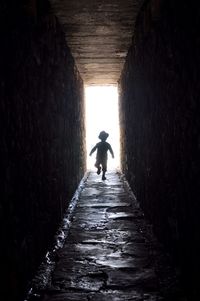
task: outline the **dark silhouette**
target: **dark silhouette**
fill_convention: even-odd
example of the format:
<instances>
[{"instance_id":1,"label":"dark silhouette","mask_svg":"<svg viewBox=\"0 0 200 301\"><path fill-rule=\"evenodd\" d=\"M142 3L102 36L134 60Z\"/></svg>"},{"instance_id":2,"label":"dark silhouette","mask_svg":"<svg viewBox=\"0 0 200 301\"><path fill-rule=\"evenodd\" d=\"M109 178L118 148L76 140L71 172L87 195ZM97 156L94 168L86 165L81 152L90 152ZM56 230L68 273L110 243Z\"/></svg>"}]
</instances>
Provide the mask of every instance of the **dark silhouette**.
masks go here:
<instances>
[{"instance_id":1,"label":"dark silhouette","mask_svg":"<svg viewBox=\"0 0 200 301\"><path fill-rule=\"evenodd\" d=\"M101 141L102 142L97 143L92 149L89 155L91 156L93 152L97 151L96 161L95 166L97 169L97 174L100 174L102 168L102 180L106 180L105 174L107 170L107 151L109 150L112 156L112 158L114 158L114 154L112 148L110 144L106 142L107 137L108 139L109 134L104 131L101 131L98 137Z\"/></svg>"}]
</instances>

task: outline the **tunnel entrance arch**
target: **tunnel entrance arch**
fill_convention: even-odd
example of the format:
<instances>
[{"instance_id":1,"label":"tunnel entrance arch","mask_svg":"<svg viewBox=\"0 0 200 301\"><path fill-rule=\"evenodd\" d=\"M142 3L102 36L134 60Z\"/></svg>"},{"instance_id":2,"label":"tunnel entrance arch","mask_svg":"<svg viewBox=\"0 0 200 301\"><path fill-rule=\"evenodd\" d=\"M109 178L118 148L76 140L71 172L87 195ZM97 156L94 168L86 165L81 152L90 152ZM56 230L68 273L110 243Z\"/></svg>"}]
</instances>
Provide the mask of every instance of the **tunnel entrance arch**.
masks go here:
<instances>
[{"instance_id":1,"label":"tunnel entrance arch","mask_svg":"<svg viewBox=\"0 0 200 301\"><path fill-rule=\"evenodd\" d=\"M98 136L100 131L104 130L109 133L108 141L112 146L115 156L113 160L108 153L108 168L111 169L120 168L120 155L119 132L119 119L118 96L118 90L117 86L112 86L85 86L85 99L86 121L86 132L87 166L88 169L94 169L95 153L91 158L89 155L91 148L99 141Z\"/></svg>"}]
</instances>

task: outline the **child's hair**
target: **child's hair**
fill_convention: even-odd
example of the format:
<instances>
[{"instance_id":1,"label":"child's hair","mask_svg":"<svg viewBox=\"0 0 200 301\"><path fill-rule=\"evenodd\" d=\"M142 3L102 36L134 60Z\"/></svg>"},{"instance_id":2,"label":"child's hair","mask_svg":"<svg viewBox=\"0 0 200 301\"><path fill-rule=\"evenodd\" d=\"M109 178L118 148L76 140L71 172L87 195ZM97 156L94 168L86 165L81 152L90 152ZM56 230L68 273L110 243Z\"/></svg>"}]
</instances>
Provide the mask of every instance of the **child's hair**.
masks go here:
<instances>
[{"instance_id":1,"label":"child's hair","mask_svg":"<svg viewBox=\"0 0 200 301\"><path fill-rule=\"evenodd\" d=\"M98 137L98 138L102 140L106 140L108 138L109 134L104 131L101 131Z\"/></svg>"}]
</instances>

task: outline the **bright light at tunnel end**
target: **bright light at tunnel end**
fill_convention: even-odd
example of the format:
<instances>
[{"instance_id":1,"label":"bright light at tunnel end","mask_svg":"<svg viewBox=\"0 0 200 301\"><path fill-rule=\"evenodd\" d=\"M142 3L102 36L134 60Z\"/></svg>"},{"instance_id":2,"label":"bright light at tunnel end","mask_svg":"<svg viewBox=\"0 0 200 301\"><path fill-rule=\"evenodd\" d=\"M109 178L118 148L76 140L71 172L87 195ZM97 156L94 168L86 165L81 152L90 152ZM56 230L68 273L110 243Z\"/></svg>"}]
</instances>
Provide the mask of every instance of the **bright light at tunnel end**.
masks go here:
<instances>
[{"instance_id":1,"label":"bright light at tunnel end","mask_svg":"<svg viewBox=\"0 0 200 301\"><path fill-rule=\"evenodd\" d=\"M103 130L110 134L106 142L110 143L113 149L115 158L113 159L108 151L108 171L113 169L120 168L120 162L119 129L119 121L118 98L118 91L117 86L85 86L85 99L86 121L86 137L87 159L87 168L91 170L95 170L94 163L95 163L96 153L94 153L90 158L89 153L93 146L94 147L96 143L100 141L98 137L99 133Z\"/></svg>"}]
</instances>

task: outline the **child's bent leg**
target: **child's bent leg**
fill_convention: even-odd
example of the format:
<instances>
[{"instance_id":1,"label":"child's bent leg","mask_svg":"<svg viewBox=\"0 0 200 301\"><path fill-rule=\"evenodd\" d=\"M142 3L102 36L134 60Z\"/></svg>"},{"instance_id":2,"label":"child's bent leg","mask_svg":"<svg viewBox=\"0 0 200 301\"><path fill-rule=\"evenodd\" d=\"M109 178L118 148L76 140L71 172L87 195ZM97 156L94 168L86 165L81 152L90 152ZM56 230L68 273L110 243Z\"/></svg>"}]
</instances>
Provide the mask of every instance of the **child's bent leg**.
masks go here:
<instances>
[{"instance_id":1,"label":"child's bent leg","mask_svg":"<svg viewBox=\"0 0 200 301\"><path fill-rule=\"evenodd\" d=\"M99 175L101 172L101 167L99 162L97 162L96 161L95 166L97 169L97 174Z\"/></svg>"}]
</instances>

